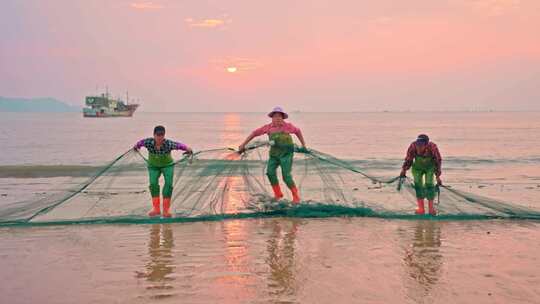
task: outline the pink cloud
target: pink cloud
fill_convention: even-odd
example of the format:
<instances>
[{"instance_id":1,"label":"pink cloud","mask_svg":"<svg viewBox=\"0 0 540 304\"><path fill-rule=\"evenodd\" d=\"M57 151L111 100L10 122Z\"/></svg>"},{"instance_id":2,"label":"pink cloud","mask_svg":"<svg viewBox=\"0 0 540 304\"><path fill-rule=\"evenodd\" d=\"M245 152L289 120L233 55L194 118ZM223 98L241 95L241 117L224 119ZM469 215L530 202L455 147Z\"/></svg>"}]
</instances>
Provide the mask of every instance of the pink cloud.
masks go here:
<instances>
[{"instance_id":1,"label":"pink cloud","mask_svg":"<svg viewBox=\"0 0 540 304\"><path fill-rule=\"evenodd\" d=\"M230 19L217 19L219 18L213 19L209 19L195 20L192 18L188 18L184 20L187 24L189 27L196 28L216 28L223 27L226 25L231 23L233 21Z\"/></svg>"},{"instance_id":2,"label":"pink cloud","mask_svg":"<svg viewBox=\"0 0 540 304\"><path fill-rule=\"evenodd\" d=\"M131 8L141 10L152 10L165 8L162 5L151 2L134 2L136 3L131 3L130 6Z\"/></svg>"}]
</instances>

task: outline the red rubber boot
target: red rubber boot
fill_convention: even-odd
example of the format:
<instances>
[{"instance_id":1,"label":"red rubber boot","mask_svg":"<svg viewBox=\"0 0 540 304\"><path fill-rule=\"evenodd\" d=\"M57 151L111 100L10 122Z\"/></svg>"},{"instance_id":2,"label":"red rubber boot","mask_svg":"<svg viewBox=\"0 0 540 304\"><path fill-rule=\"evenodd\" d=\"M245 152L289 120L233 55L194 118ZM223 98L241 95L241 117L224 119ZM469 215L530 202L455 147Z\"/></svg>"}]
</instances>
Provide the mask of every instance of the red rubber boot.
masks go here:
<instances>
[{"instance_id":1,"label":"red rubber boot","mask_svg":"<svg viewBox=\"0 0 540 304\"><path fill-rule=\"evenodd\" d=\"M295 186L291 188L290 189L292 193L293 198L292 203L295 204L295 205L300 203L300 197L298 191L298 190Z\"/></svg>"},{"instance_id":2,"label":"red rubber boot","mask_svg":"<svg viewBox=\"0 0 540 304\"><path fill-rule=\"evenodd\" d=\"M283 196L283 194L280 188L280 185L278 184L274 185L272 185L272 187L274 194L274 199L276 200L280 200Z\"/></svg>"},{"instance_id":3,"label":"red rubber boot","mask_svg":"<svg viewBox=\"0 0 540 304\"><path fill-rule=\"evenodd\" d=\"M171 203L171 198L164 198L163 201L163 217L170 218L172 216L170 212L169 211Z\"/></svg>"},{"instance_id":4,"label":"red rubber boot","mask_svg":"<svg viewBox=\"0 0 540 304\"><path fill-rule=\"evenodd\" d=\"M437 213L435 209L434 208L434 202L433 200L429 200L428 202L429 210L429 214L433 216L435 216Z\"/></svg>"},{"instance_id":5,"label":"red rubber boot","mask_svg":"<svg viewBox=\"0 0 540 304\"><path fill-rule=\"evenodd\" d=\"M418 198L417 201L418 206L415 212L416 214L420 215L424 215L425 211L424 206L424 199L422 199Z\"/></svg>"},{"instance_id":6,"label":"red rubber boot","mask_svg":"<svg viewBox=\"0 0 540 304\"><path fill-rule=\"evenodd\" d=\"M160 198L159 196L157 197L153 197L152 200L153 209L147 214L152 217L158 216L161 214L160 207Z\"/></svg>"}]
</instances>

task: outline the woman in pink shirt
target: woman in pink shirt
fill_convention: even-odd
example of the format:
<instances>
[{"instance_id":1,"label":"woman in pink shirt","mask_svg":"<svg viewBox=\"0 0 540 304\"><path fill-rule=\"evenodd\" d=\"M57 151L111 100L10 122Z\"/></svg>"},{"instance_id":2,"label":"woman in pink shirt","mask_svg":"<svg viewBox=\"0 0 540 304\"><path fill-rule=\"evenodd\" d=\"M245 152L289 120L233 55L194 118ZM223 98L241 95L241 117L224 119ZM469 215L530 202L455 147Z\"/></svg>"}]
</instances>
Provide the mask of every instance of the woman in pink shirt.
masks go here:
<instances>
[{"instance_id":1,"label":"woman in pink shirt","mask_svg":"<svg viewBox=\"0 0 540 304\"><path fill-rule=\"evenodd\" d=\"M294 143L290 134L295 134L300 141L305 151L305 142L301 130L290 123L283 121L289 117L281 107L276 107L267 115L273 119L271 123L263 126L253 131L239 147L240 153L244 152L246 144L250 142L255 137L267 134L271 145L267 167L267 175L273 190L275 199L278 200L283 197L279 184L276 172L279 165L281 168L283 179L286 184L291 191L293 198L293 203L297 205L300 201L298 190L291 175L294 151Z\"/></svg>"}]
</instances>

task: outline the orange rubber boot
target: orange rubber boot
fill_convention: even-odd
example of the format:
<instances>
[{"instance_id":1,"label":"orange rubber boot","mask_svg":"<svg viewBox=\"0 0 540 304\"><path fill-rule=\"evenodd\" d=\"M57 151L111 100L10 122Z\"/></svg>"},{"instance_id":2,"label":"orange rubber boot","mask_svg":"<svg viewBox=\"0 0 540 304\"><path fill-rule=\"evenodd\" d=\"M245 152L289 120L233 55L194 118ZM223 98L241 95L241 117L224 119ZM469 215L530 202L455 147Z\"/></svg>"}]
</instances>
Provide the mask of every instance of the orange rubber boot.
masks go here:
<instances>
[{"instance_id":1,"label":"orange rubber boot","mask_svg":"<svg viewBox=\"0 0 540 304\"><path fill-rule=\"evenodd\" d=\"M169 214L169 211L171 203L171 198L164 198L163 201L163 217L171 218L170 217L172 216L170 212Z\"/></svg>"},{"instance_id":2,"label":"orange rubber boot","mask_svg":"<svg viewBox=\"0 0 540 304\"><path fill-rule=\"evenodd\" d=\"M433 216L435 216L437 214L435 209L434 208L434 204L433 200L429 200L428 202L429 210L429 214Z\"/></svg>"},{"instance_id":3,"label":"orange rubber boot","mask_svg":"<svg viewBox=\"0 0 540 304\"><path fill-rule=\"evenodd\" d=\"M292 193L293 198L292 203L295 204L295 205L300 203L300 199L298 191L299 190L295 187L294 187L290 188L290 189Z\"/></svg>"},{"instance_id":4,"label":"orange rubber boot","mask_svg":"<svg viewBox=\"0 0 540 304\"><path fill-rule=\"evenodd\" d=\"M274 185L272 185L272 187L274 194L274 199L276 200L280 200L283 196L283 194L280 188L280 185L278 184Z\"/></svg>"},{"instance_id":5,"label":"orange rubber boot","mask_svg":"<svg viewBox=\"0 0 540 304\"><path fill-rule=\"evenodd\" d=\"M160 197L153 197L152 200L153 210L152 210L147 214L152 217L157 216L158 216L161 214L160 207Z\"/></svg>"},{"instance_id":6,"label":"orange rubber boot","mask_svg":"<svg viewBox=\"0 0 540 304\"><path fill-rule=\"evenodd\" d=\"M417 201L418 206L415 212L415 213L419 215L423 215L425 213L424 204L424 199L422 199L418 198Z\"/></svg>"}]
</instances>

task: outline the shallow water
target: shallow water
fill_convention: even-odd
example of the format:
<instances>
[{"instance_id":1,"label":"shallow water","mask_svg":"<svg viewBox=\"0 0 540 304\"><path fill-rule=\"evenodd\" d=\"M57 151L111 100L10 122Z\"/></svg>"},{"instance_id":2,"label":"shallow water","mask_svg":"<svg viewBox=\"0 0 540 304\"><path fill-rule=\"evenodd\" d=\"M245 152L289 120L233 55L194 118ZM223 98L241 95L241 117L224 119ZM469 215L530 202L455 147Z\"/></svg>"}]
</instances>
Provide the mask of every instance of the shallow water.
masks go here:
<instances>
[{"instance_id":1,"label":"shallow water","mask_svg":"<svg viewBox=\"0 0 540 304\"><path fill-rule=\"evenodd\" d=\"M259 218L186 223L135 225L84 225L12 228L0 227L0 291L2 303L74 303L145 303L149 301L199 303L329 303L540 303L540 224L536 221L487 220L479 221L449 221L352 218L303 219L299 218ZM333 114L295 113L292 121L302 128L309 146L345 159L354 160L359 167L379 176L396 176L408 145L418 133L425 132L439 145L444 159L444 182L455 188L539 209L540 200L540 113L353 113ZM0 114L0 142L4 150L0 157L0 204L38 197L56 190L67 181L81 181L86 172L113 159L126 150L139 138L148 136L155 124L166 124L169 138L181 140L199 149L238 145L251 129L266 122L262 114L227 114L137 113L133 119L83 119L77 114Z\"/></svg>"},{"instance_id":2,"label":"shallow water","mask_svg":"<svg viewBox=\"0 0 540 304\"><path fill-rule=\"evenodd\" d=\"M538 303L540 299L540 242L540 224L532 222L492 221L471 221L459 222L387 220L359 218L303 219L282 219L276 218L176 224L134 225L93 225L28 228L1 228L0 269L0 292L6 303L74 303L145 303L151 300L162 303L329 303Z\"/></svg>"},{"instance_id":3,"label":"shallow water","mask_svg":"<svg viewBox=\"0 0 540 304\"><path fill-rule=\"evenodd\" d=\"M452 113L291 113L289 121L302 128L308 146L342 158L377 161L400 160L404 157L408 145L420 133L426 133L438 144L445 159L461 161L459 168L503 162L534 164L540 164L540 112L519 112L473 113L456 112ZM167 129L167 138L183 141L197 150L221 147L237 147L253 129L269 122L264 113L137 113L131 118L103 119L83 119L79 113L0 113L0 139L4 153L0 154L0 165L40 164L45 165L72 165L89 164L100 165L111 160L128 149L139 139L151 136L153 127L162 123Z\"/></svg>"}]
</instances>

